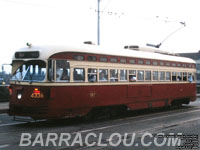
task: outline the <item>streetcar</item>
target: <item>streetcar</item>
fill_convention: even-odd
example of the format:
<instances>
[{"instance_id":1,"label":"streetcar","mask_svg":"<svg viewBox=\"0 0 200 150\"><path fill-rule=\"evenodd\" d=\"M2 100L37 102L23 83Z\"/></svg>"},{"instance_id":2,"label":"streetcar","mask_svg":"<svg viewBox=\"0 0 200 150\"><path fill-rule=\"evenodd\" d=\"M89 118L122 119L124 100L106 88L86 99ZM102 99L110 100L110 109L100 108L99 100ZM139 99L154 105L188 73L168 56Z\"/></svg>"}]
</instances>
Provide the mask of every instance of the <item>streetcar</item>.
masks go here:
<instances>
[{"instance_id":1,"label":"streetcar","mask_svg":"<svg viewBox=\"0 0 200 150\"><path fill-rule=\"evenodd\" d=\"M88 45L84 44L79 46L57 45L34 45L28 44L27 46L16 51L13 57L12 64L12 78L10 82L11 99L9 103L9 110L8 112L10 116L28 116L34 119L49 119L66 118L84 116L97 116L103 114L113 114L113 112L122 112L128 110L135 110L169 106L173 105L178 106L192 102L196 100L196 76L195 61L191 59L177 56L154 48L143 47L132 45L119 49L113 49L92 45Z\"/></svg>"}]
</instances>

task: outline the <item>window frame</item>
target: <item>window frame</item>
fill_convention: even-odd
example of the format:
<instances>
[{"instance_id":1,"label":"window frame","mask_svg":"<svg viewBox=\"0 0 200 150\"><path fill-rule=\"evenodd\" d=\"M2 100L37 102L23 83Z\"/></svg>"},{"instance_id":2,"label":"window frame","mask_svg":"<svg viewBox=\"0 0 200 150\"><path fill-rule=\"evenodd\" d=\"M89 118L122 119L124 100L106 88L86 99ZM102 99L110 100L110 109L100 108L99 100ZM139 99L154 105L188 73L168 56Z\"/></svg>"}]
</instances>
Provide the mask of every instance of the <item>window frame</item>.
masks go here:
<instances>
[{"instance_id":1,"label":"window frame","mask_svg":"<svg viewBox=\"0 0 200 150\"><path fill-rule=\"evenodd\" d=\"M145 81L151 81L151 70L145 70L144 74L145 72ZM147 80L147 73L149 73L150 71L150 76L148 76L149 78Z\"/></svg>"},{"instance_id":2,"label":"window frame","mask_svg":"<svg viewBox=\"0 0 200 150\"><path fill-rule=\"evenodd\" d=\"M141 81L140 82L144 81L145 77L144 79L144 72L145 74L144 70L137 70L137 81ZM143 75L141 76L142 78L140 80L140 73L141 71Z\"/></svg>"},{"instance_id":3,"label":"window frame","mask_svg":"<svg viewBox=\"0 0 200 150\"><path fill-rule=\"evenodd\" d=\"M170 71L166 71L165 74L166 81L171 81L171 72ZM168 78L167 74L169 73L169 80L168 80L167 76Z\"/></svg>"},{"instance_id":4,"label":"window frame","mask_svg":"<svg viewBox=\"0 0 200 150\"><path fill-rule=\"evenodd\" d=\"M119 74L120 78L119 76L119 81L125 82L123 81L128 81L128 73L127 69L120 69ZM122 80L121 77L121 71L125 71L125 76L124 74L125 80Z\"/></svg>"},{"instance_id":5,"label":"window frame","mask_svg":"<svg viewBox=\"0 0 200 150\"><path fill-rule=\"evenodd\" d=\"M64 59L55 59L55 75L56 73L55 78L55 82L70 82L71 77L71 73L70 64L68 60ZM66 69L66 65L70 65L69 66L67 70L67 74L68 74L70 75L66 77L70 79L68 79L64 80L66 79L61 79L63 77L64 71L64 70L62 71L64 68L64 64L65 63L61 64L58 65L63 65L62 67L61 66L59 67L60 69L61 67L62 74L60 74L61 73L60 71L59 71L60 73L58 73L57 75L58 69L57 71L58 66L57 68L58 64L57 63L59 61L67 61L65 62L69 64L65 64L65 68ZM58 77L60 76L60 80Z\"/></svg>"},{"instance_id":6,"label":"window frame","mask_svg":"<svg viewBox=\"0 0 200 150\"><path fill-rule=\"evenodd\" d=\"M99 68L98 71L98 82L108 82L109 81L108 76L109 78L109 69ZM105 79L107 80L101 80L100 77L101 79L101 74L104 69L107 73L105 76Z\"/></svg>"},{"instance_id":7,"label":"window frame","mask_svg":"<svg viewBox=\"0 0 200 150\"><path fill-rule=\"evenodd\" d=\"M120 63L125 63L123 64L127 63L127 59L125 58L120 58Z\"/></svg>"},{"instance_id":8,"label":"window frame","mask_svg":"<svg viewBox=\"0 0 200 150\"><path fill-rule=\"evenodd\" d=\"M176 82L177 80L177 72L173 71L171 75L172 81L172 82Z\"/></svg>"},{"instance_id":9,"label":"window frame","mask_svg":"<svg viewBox=\"0 0 200 150\"><path fill-rule=\"evenodd\" d=\"M137 80L137 70L131 70L133 69L129 70L128 71L128 78L129 82L136 82Z\"/></svg>"},{"instance_id":10,"label":"window frame","mask_svg":"<svg viewBox=\"0 0 200 150\"><path fill-rule=\"evenodd\" d=\"M93 61L93 62L97 61L97 56L93 56L89 55L88 57L87 55L87 60L89 61Z\"/></svg>"},{"instance_id":11,"label":"window frame","mask_svg":"<svg viewBox=\"0 0 200 150\"><path fill-rule=\"evenodd\" d=\"M159 71L159 76L158 74L159 78L159 81L165 81L166 80L166 76L165 71ZM163 75L163 73L164 73L164 74Z\"/></svg>"},{"instance_id":12,"label":"window frame","mask_svg":"<svg viewBox=\"0 0 200 150\"><path fill-rule=\"evenodd\" d=\"M145 64L144 63L144 60L138 60L138 64L141 65Z\"/></svg>"},{"instance_id":13,"label":"window frame","mask_svg":"<svg viewBox=\"0 0 200 150\"><path fill-rule=\"evenodd\" d=\"M93 83L98 82L98 69L96 68L87 68L87 75L88 79L87 77L88 82ZM96 80L95 80L94 81L89 79L89 75L93 75L96 76ZM95 73L91 72L93 73L89 72L89 69L94 70L96 70L96 73ZM95 76L94 78L95 79Z\"/></svg>"},{"instance_id":14,"label":"window frame","mask_svg":"<svg viewBox=\"0 0 200 150\"><path fill-rule=\"evenodd\" d=\"M151 61L150 60L146 60L145 63L147 65L151 65Z\"/></svg>"},{"instance_id":15,"label":"window frame","mask_svg":"<svg viewBox=\"0 0 200 150\"><path fill-rule=\"evenodd\" d=\"M153 63L153 66L158 66L158 61L153 61L152 65Z\"/></svg>"},{"instance_id":16,"label":"window frame","mask_svg":"<svg viewBox=\"0 0 200 150\"><path fill-rule=\"evenodd\" d=\"M118 61L118 59L114 57L111 57L110 60L110 62L115 63L119 62ZM113 60L114 60L114 61L113 62Z\"/></svg>"},{"instance_id":17,"label":"window frame","mask_svg":"<svg viewBox=\"0 0 200 150\"><path fill-rule=\"evenodd\" d=\"M136 60L134 59L129 59L129 63L132 64L136 64Z\"/></svg>"},{"instance_id":18,"label":"window frame","mask_svg":"<svg viewBox=\"0 0 200 150\"><path fill-rule=\"evenodd\" d=\"M85 71L86 73L85 68L84 68L76 67L78 68L73 68L73 82L85 82L86 78L85 73ZM83 76L84 74L83 78L85 79L81 80L75 80L75 69L83 69Z\"/></svg>"},{"instance_id":19,"label":"window frame","mask_svg":"<svg viewBox=\"0 0 200 150\"><path fill-rule=\"evenodd\" d=\"M152 76L152 80L155 81L159 81L159 71L153 71ZM154 77L155 72L157 75L156 77L158 78L156 80Z\"/></svg>"},{"instance_id":20,"label":"window frame","mask_svg":"<svg viewBox=\"0 0 200 150\"><path fill-rule=\"evenodd\" d=\"M102 62L108 62L108 58L106 57L99 57L99 61Z\"/></svg>"},{"instance_id":21,"label":"window frame","mask_svg":"<svg viewBox=\"0 0 200 150\"><path fill-rule=\"evenodd\" d=\"M74 55L73 58L74 60L81 61L85 60L85 56L83 55Z\"/></svg>"},{"instance_id":22,"label":"window frame","mask_svg":"<svg viewBox=\"0 0 200 150\"><path fill-rule=\"evenodd\" d=\"M110 82L118 82L119 80L119 73L118 69L109 69L110 74L109 79ZM117 74L114 74L114 76L112 76L113 74L112 70L113 71L117 71Z\"/></svg>"}]
</instances>

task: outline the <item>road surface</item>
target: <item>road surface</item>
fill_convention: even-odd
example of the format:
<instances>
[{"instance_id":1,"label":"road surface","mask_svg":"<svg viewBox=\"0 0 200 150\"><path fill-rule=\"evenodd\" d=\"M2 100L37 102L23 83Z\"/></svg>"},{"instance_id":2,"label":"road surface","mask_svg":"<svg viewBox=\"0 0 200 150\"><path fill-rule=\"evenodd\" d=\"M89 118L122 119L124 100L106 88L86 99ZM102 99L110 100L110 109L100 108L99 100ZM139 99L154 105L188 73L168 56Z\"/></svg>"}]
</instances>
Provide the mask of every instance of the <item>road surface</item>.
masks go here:
<instances>
[{"instance_id":1,"label":"road surface","mask_svg":"<svg viewBox=\"0 0 200 150\"><path fill-rule=\"evenodd\" d=\"M34 122L34 121L27 122L15 121L6 114L0 114L0 149L16 150L31 149L59 149L63 150L66 149L97 150L95 149L104 150L115 150L113 149L127 150L132 149L136 150L151 149L161 149L168 150L182 148L192 149L191 148L192 143L194 148L198 148L200 131L200 99L197 99L197 101L183 106L182 108L178 108L147 110L138 111L129 113L125 116L112 119L98 119L94 121L84 121L80 118L51 121L43 120ZM29 118L22 118L28 121Z\"/></svg>"}]
</instances>

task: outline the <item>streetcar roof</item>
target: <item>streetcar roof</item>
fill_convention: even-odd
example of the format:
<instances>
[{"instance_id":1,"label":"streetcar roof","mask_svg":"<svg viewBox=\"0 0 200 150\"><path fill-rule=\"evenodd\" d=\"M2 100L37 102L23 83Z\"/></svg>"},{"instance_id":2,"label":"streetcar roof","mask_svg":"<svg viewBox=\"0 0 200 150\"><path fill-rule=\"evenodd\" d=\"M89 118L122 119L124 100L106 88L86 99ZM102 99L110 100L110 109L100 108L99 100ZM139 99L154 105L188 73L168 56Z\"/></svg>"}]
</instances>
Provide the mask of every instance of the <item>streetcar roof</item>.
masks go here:
<instances>
[{"instance_id":1,"label":"streetcar roof","mask_svg":"<svg viewBox=\"0 0 200 150\"><path fill-rule=\"evenodd\" d=\"M138 58L149 59L158 60L171 61L178 62L191 63L195 63L195 61L189 58L177 56L163 54L151 52L148 51L148 49L152 49L153 48L143 47L139 47L139 50L123 49L106 48L99 46L92 45L72 46L58 46L48 45L38 46L34 45L30 47L27 47L29 46L20 49L16 52L40 51L40 57L36 59L44 60L48 59L48 58L57 53L68 52L88 53L91 54L107 55L114 56L129 57ZM16 59L14 54L13 59L14 60L22 60L20 59ZM25 60L30 60L28 59L22 59ZM141 51L144 50L146 51Z\"/></svg>"}]
</instances>

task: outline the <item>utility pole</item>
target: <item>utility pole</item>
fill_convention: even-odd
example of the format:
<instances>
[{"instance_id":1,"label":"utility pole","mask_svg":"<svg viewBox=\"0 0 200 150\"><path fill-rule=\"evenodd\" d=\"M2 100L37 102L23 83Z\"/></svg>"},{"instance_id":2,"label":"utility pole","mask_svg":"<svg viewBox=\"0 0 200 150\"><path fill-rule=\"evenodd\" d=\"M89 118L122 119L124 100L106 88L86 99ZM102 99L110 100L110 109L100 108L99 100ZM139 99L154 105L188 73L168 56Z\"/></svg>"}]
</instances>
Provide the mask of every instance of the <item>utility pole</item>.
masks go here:
<instances>
[{"instance_id":1,"label":"utility pole","mask_svg":"<svg viewBox=\"0 0 200 150\"><path fill-rule=\"evenodd\" d=\"M97 44L100 45L100 0L97 0Z\"/></svg>"}]
</instances>

